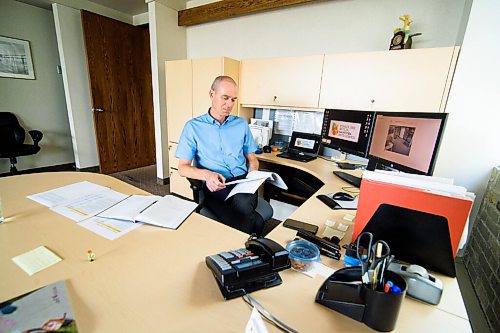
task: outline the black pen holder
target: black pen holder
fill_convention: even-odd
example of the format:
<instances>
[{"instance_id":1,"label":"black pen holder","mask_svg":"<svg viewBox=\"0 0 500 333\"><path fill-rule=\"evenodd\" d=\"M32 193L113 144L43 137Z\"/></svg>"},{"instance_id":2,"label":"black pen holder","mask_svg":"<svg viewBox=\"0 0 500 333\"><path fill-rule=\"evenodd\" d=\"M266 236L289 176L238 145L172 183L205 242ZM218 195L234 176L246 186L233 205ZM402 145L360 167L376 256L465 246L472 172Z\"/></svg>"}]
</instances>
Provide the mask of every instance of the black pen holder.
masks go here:
<instances>
[{"instance_id":1,"label":"black pen holder","mask_svg":"<svg viewBox=\"0 0 500 333\"><path fill-rule=\"evenodd\" d=\"M325 281L319 290L316 296L316 302L356 320L364 323L368 326L377 331L386 332L394 330L399 314L402 302L405 296L407 288L406 282L402 277L395 273L390 271L385 271L385 281L392 281L394 285L401 289L401 293L386 293L380 290L375 290L361 283L361 267L358 266L354 267L348 267L338 270Z\"/></svg>"}]
</instances>

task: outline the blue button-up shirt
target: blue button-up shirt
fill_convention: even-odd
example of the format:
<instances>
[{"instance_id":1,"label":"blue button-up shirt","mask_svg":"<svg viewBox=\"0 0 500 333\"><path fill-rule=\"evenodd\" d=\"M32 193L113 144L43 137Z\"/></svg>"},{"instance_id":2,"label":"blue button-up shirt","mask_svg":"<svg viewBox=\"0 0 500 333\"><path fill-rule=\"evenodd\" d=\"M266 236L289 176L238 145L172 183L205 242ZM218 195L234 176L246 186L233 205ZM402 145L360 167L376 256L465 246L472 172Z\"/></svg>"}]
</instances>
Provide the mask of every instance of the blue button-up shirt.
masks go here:
<instances>
[{"instance_id":1,"label":"blue button-up shirt","mask_svg":"<svg viewBox=\"0 0 500 333\"><path fill-rule=\"evenodd\" d=\"M247 161L245 155L256 152L257 148L246 120L236 116L231 115L226 118L222 125L208 113L189 120L186 124L183 130L176 150L175 157L186 160L194 160L197 167L207 169L222 174L226 179L243 175L247 172Z\"/></svg>"}]
</instances>

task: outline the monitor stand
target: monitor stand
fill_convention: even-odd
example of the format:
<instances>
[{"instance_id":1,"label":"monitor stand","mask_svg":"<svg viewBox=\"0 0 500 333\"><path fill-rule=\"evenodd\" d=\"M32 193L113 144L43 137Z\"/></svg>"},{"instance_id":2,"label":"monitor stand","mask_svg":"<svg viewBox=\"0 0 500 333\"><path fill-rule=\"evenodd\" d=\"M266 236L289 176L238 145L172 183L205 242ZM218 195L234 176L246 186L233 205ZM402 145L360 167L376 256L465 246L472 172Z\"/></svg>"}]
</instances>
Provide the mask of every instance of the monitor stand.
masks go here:
<instances>
[{"instance_id":1,"label":"monitor stand","mask_svg":"<svg viewBox=\"0 0 500 333\"><path fill-rule=\"evenodd\" d=\"M340 155L336 156L332 156L331 159L336 162L339 161L346 161L347 159L347 154L345 153L340 153Z\"/></svg>"}]
</instances>

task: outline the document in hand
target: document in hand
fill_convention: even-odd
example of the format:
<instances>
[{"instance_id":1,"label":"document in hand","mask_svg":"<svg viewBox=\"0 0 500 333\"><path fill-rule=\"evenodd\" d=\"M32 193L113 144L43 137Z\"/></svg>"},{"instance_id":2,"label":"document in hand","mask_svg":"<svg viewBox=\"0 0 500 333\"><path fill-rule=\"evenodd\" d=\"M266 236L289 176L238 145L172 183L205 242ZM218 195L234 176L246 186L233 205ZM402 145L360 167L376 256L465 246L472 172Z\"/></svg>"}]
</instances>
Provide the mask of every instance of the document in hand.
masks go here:
<instances>
[{"instance_id":1,"label":"document in hand","mask_svg":"<svg viewBox=\"0 0 500 333\"><path fill-rule=\"evenodd\" d=\"M232 196L239 193L255 193L262 184L267 181L276 186L285 190L289 189L282 179L278 174L273 172L261 171L256 170L248 173L245 179L242 179L226 183L228 185L237 184L231 191L226 198L226 200Z\"/></svg>"},{"instance_id":2,"label":"document in hand","mask_svg":"<svg viewBox=\"0 0 500 333\"><path fill-rule=\"evenodd\" d=\"M114 219L127 220L133 222L139 222L172 229L177 229L182 223L197 207L197 203L191 201L185 200L173 195L167 195L163 197L153 196L132 195L118 204L103 212L97 216Z\"/></svg>"}]
</instances>

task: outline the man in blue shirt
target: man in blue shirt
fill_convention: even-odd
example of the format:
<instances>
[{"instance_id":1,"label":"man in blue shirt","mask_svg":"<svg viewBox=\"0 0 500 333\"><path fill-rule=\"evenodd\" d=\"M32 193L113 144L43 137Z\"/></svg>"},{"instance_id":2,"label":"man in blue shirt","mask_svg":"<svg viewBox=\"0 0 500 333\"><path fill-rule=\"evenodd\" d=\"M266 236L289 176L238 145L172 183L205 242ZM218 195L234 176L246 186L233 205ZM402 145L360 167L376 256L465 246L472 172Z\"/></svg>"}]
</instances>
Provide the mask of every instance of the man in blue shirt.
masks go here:
<instances>
[{"instance_id":1,"label":"man in blue shirt","mask_svg":"<svg viewBox=\"0 0 500 333\"><path fill-rule=\"evenodd\" d=\"M261 235L264 223L262 218L255 210L257 203L257 194L239 193L225 200L234 185L225 186L225 183L234 180L244 178L249 171L258 170L259 163L255 155L257 148L245 119L230 114L237 98L237 87L235 81L229 76L219 76L214 81L209 92L211 100L211 107L206 114L193 118L186 123L182 132L175 155L179 159L178 170L180 175L186 177L205 181L204 189L206 206L225 224L250 234L254 233Z\"/></svg>"}]
</instances>

